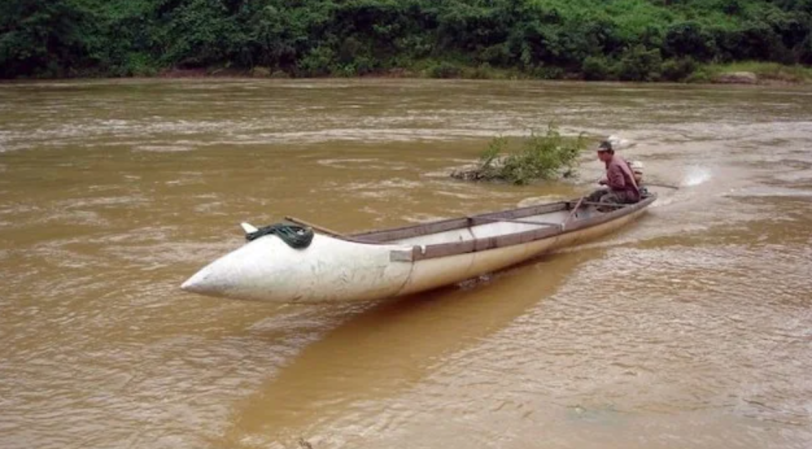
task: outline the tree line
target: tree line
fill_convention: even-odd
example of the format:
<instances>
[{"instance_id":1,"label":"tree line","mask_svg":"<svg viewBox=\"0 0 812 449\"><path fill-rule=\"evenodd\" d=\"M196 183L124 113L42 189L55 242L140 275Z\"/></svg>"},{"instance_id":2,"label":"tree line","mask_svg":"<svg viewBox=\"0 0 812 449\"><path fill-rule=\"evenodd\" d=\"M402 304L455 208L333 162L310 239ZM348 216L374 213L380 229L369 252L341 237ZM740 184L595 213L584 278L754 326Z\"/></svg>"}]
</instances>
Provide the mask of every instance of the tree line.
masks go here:
<instances>
[{"instance_id":1,"label":"tree line","mask_svg":"<svg viewBox=\"0 0 812 449\"><path fill-rule=\"evenodd\" d=\"M354 76L383 73L397 69L418 69L437 77L456 77L465 69L486 77L489 70L510 69L531 77L639 80L680 80L689 76L699 64L748 60L812 65L812 0L91 0L5 0L0 3L0 78L99 76L151 76L169 68L245 70L260 68L275 76Z\"/></svg>"}]
</instances>

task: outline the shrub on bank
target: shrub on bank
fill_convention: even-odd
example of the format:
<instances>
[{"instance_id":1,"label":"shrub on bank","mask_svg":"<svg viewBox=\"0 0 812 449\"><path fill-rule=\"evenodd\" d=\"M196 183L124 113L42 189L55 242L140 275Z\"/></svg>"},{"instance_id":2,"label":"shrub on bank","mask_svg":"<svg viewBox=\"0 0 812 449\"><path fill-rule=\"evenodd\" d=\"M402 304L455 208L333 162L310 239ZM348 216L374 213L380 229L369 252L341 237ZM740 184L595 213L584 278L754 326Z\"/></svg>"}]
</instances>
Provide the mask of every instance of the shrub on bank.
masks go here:
<instances>
[{"instance_id":1,"label":"shrub on bank","mask_svg":"<svg viewBox=\"0 0 812 449\"><path fill-rule=\"evenodd\" d=\"M582 68L582 73L585 80L596 81L610 80L615 78L615 67L614 63L604 56L590 56L585 59Z\"/></svg>"},{"instance_id":2,"label":"shrub on bank","mask_svg":"<svg viewBox=\"0 0 812 449\"><path fill-rule=\"evenodd\" d=\"M431 66L427 70L428 77L435 78L445 79L450 78L458 78L462 73L462 69L458 66L452 63L448 62L442 62Z\"/></svg>"},{"instance_id":3,"label":"shrub on bank","mask_svg":"<svg viewBox=\"0 0 812 449\"><path fill-rule=\"evenodd\" d=\"M687 79L697 70L698 66L696 62L690 57L683 57L683 58L667 60L663 63L661 68L662 74L662 79L668 81L681 82Z\"/></svg>"},{"instance_id":4,"label":"shrub on bank","mask_svg":"<svg viewBox=\"0 0 812 449\"><path fill-rule=\"evenodd\" d=\"M648 50L644 45L637 45L624 53L618 64L617 73L619 79L625 81L657 81L661 78L662 60L659 49Z\"/></svg>"}]
</instances>

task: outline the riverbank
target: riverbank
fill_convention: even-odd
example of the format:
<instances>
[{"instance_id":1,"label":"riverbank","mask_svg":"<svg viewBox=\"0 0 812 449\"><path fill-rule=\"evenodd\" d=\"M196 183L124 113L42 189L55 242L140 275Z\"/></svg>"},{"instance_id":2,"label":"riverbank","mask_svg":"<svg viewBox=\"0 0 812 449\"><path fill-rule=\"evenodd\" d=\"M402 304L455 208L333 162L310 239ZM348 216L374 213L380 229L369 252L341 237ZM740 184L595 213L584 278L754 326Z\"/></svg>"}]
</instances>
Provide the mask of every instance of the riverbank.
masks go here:
<instances>
[{"instance_id":1,"label":"riverbank","mask_svg":"<svg viewBox=\"0 0 812 449\"><path fill-rule=\"evenodd\" d=\"M111 76L99 73L85 72L65 77L40 77L9 79L0 79L0 82L70 79L74 80L89 79L166 78L176 79L197 78L309 79L349 78L433 79L504 80L543 80L588 82L593 81L652 83L721 84L773 85L795 85L812 84L812 66L796 64L790 65L771 62L745 61L722 64L701 64L689 59L660 61L631 69L627 62L596 61L592 58L586 58L584 71L567 71L561 67L545 66L528 71L517 67L513 68L495 67L488 64L473 65L458 61L423 60L404 67L373 70L361 73L338 70L314 75L257 66L253 68L241 68L218 66L203 68L173 68L145 70L121 76Z\"/></svg>"},{"instance_id":2,"label":"riverbank","mask_svg":"<svg viewBox=\"0 0 812 449\"><path fill-rule=\"evenodd\" d=\"M513 0L436 2L428 0L389 1L375 0L337 2L331 0L228 2L220 0L189 2L136 2L121 0L73 0L54 2L32 2L31 7L0 8L0 79L16 79L157 76L173 68L234 72L260 72L267 76L320 77L345 77L413 74L436 78L476 78L581 79L607 81L682 81L711 62L754 61L812 65L812 23L808 1L702 0L687 2L654 2L650 0L608 0L604 2L581 0Z\"/></svg>"},{"instance_id":3,"label":"riverbank","mask_svg":"<svg viewBox=\"0 0 812 449\"><path fill-rule=\"evenodd\" d=\"M529 72L517 69L492 67L487 64L475 66L446 62L425 61L407 68L397 68L367 73L362 75L334 74L326 75L321 78L405 78L519 80L533 80L610 81L636 81L607 76L598 79L588 77L581 73L569 73L560 68L550 67L543 71ZM812 84L812 67L752 61L724 64L691 65L690 70L684 69L677 75L665 76L661 73L643 82L679 82L695 84L717 83L722 84ZM273 71L263 67L251 69L219 68L204 69L170 69L151 75L164 78L200 78L204 77L235 78L295 78L295 76L281 70Z\"/></svg>"},{"instance_id":4,"label":"riverbank","mask_svg":"<svg viewBox=\"0 0 812 449\"><path fill-rule=\"evenodd\" d=\"M775 63L751 62L740 62L721 65L715 64L702 67L692 74L686 81L696 83L709 82L743 84L807 84L812 83L812 68L798 65L783 65Z\"/></svg>"}]
</instances>

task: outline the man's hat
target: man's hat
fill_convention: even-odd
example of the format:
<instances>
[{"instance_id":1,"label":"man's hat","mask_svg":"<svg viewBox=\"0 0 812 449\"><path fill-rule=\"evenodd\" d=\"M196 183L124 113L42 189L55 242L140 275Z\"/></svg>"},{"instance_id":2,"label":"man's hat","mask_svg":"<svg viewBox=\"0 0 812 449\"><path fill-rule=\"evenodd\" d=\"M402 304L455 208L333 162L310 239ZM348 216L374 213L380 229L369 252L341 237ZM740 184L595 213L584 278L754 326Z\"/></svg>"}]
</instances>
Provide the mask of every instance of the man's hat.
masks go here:
<instances>
[{"instance_id":1,"label":"man's hat","mask_svg":"<svg viewBox=\"0 0 812 449\"><path fill-rule=\"evenodd\" d=\"M613 151L613 148L611 142L607 140L605 140L600 143L597 150L598 152L609 151Z\"/></svg>"}]
</instances>

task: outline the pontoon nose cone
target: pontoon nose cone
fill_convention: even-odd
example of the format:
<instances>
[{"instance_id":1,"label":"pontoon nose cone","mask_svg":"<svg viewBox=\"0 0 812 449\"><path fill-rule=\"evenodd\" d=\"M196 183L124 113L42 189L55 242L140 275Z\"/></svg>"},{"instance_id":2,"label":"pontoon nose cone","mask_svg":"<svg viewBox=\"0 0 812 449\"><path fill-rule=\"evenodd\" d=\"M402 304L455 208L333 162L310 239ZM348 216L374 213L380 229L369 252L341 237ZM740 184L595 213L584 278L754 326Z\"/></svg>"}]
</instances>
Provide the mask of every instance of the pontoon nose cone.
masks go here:
<instances>
[{"instance_id":1,"label":"pontoon nose cone","mask_svg":"<svg viewBox=\"0 0 812 449\"><path fill-rule=\"evenodd\" d=\"M221 261L223 260L218 260L203 268L183 283L181 287L184 291L213 296L222 296L233 284L233 279L230 274L229 266Z\"/></svg>"},{"instance_id":2,"label":"pontoon nose cone","mask_svg":"<svg viewBox=\"0 0 812 449\"><path fill-rule=\"evenodd\" d=\"M209 264L182 284L182 290L215 297L283 303L296 302L343 300L360 300L391 296L398 292L406 282L411 272L411 263L392 264L390 252L394 249L401 251L411 251L411 247L363 244L316 234L309 248L303 249L292 248L275 235L268 235L255 239Z\"/></svg>"},{"instance_id":3,"label":"pontoon nose cone","mask_svg":"<svg viewBox=\"0 0 812 449\"><path fill-rule=\"evenodd\" d=\"M248 243L216 260L203 268L181 285L183 290L204 295L240 299L259 299L273 293L280 282L284 281L284 267L290 267L288 263L280 263L279 260L287 260L291 258L285 255L284 251L293 251L279 239L273 236L267 236Z\"/></svg>"},{"instance_id":4,"label":"pontoon nose cone","mask_svg":"<svg viewBox=\"0 0 812 449\"><path fill-rule=\"evenodd\" d=\"M199 272L185 281L181 286L181 290L197 293L202 293L206 290L204 281L201 277Z\"/></svg>"}]
</instances>

